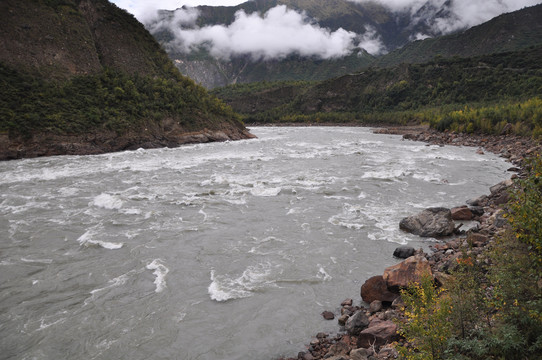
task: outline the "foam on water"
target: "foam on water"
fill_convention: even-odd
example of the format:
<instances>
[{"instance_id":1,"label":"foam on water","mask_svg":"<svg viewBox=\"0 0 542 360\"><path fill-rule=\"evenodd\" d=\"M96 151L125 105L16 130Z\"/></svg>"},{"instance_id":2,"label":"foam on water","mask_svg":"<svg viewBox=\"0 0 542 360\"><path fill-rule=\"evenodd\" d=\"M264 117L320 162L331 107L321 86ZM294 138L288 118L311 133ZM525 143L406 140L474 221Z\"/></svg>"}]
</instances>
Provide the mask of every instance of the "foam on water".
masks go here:
<instances>
[{"instance_id":1,"label":"foam on water","mask_svg":"<svg viewBox=\"0 0 542 360\"><path fill-rule=\"evenodd\" d=\"M91 206L95 206L101 208L112 210L116 209L120 209L123 205L123 201L117 197L106 193L102 193L94 198L92 202L88 205Z\"/></svg>"},{"instance_id":2,"label":"foam on water","mask_svg":"<svg viewBox=\"0 0 542 360\"><path fill-rule=\"evenodd\" d=\"M99 240L93 238L98 235L97 229L102 227L99 225L88 230L76 240L83 246L99 246L103 248L111 250L115 250L119 249L123 247L124 243L120 242L110 242Z\"/></svg>"},{"instance_id":3,"label":"foam on water","mask_svg":"<svg viewBox=\"0 0 542 360\"><path fill-rule=\"evenodd\" d=\"M337 226L341 226L353 230L359 230L365 227L365 225L361 210L362 209L361 205L354 205L347 203L343 203L343 210L341 214L334 215L328 219L328 222L332 224Z\"/></svg>"},{"instance_id":4,"label":"foam on water","mask_svg":"<svg viewBox=\"0 0 542 360\"><path fill-rule=\"evenodd\" d=\"M248 266L239 277L233 277L226 275L216 275L215 270L211 270L211 283L208 288L208 292L212 300L219 302L250 297L256 292L270 286L275 286L275 280L272 275L272 266L268 263L262 263L255 266Z\"/></svg>"},{"instance_id":5,"label":"foam on water","mask_svg":"<svg viewBox=\"0 0 542 360\"><path fill-rule=\"evenodd\" d=\"M253 196L262 197L272 197L276 196L281 192L282 188L280 187L270 187L266 188L266 187L260 185L250 190L250 192Z\"/></svg>"},{"instance_id":6,"label":"foam on water","mask_svg":"<svg viewBox=\"0 0 542 360\"><path fill-rule=\"evenodd\" d=\"M316 276L324 281L330 281L333 279L326 271L322 265L318 264L319 270L318 268L318 272Z\"/></svg>"},{"instance_id":7,"label":"foam on water","mask_svg":"<svg viewBox=\"0 0 542 360\"><path fill-rule=\"evenodd\" d=\"M169 269L164 265L160 259L155 259L145 267L150 270L154 270L153 273L155 276L154 284L156 285L155 292L159 293L163 291L166 287L166 283L165 279L167 274L169 273Z\"/></svg>"}]
</instances>

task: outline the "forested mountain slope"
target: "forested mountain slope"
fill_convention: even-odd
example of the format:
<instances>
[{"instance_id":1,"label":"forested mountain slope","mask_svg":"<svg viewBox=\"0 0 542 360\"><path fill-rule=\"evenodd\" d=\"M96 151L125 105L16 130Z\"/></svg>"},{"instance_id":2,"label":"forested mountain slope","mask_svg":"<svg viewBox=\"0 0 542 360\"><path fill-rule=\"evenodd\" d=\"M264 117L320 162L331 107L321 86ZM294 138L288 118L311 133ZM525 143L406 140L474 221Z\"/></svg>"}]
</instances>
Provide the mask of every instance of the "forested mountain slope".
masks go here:
<instances>
[{"instance_id":1,"label":"forested mountain slope","mask_svg":"<svg viewBox=\"0 0 542 360\"><path fill-rule=\"evenodd\" d=\"M0 3L2 18L0 25L0 159L48 155L98 153L143 147L174 146L185 142L219 140L249 137L244 127L232 110L192 81L181 75L155 40L133 16L105 0L5 0Z\"/></svg>"}]
</instances>

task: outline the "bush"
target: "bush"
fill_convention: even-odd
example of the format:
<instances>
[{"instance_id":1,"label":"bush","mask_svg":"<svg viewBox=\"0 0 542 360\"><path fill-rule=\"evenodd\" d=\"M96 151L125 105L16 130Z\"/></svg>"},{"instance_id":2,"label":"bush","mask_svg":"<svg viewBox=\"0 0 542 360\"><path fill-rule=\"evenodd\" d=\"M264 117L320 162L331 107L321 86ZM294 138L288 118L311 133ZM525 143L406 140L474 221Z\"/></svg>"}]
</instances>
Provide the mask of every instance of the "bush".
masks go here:
<instances>
[{"instance_id":1,"label":"bush","mask_svg":"<svg viewBox=\"0 0 542 360\"><path fill-rule=\"evenodd\" d=\"M452 327L449 319L451 312L451 305L449 297L443 294L443 290L436 288L430 275L423 276L420 283L413 283L406 289L401 291L401 296L405 304L404 314L406 318L405 322L399 324L400 328L399 333L408 341L409 345L399 347L398 351L404 359L420 360L431 359L429 360L442 359L447 341L452 336Z\"/></svg>"}]
</instances>

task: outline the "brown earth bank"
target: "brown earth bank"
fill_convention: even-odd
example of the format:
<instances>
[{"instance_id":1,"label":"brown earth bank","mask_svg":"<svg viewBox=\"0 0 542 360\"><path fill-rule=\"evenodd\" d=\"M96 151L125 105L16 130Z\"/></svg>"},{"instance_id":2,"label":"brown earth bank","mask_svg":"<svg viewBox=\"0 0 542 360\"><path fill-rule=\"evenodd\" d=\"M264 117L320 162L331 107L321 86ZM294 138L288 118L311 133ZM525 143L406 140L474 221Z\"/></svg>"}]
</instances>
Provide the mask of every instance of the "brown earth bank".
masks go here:
<instances>
[{"instance_id":1,"label":"brown earth bank","mask_svg":"<svg viewBox=\"0 0 542 360\"><path fill-rule=\"evenodd\" d=\"M163 124L145 127L138 131L132 131L119 135L113 131L98 131L85 134L71 135L63 135L47 133L40 133L26 138L21 136L11 137L7 134L0 134L0 160L7 160L58 155L91 155L130 150L135 150L139 148L149 149L167 147L173 148L185 144L215 142L256 138L248 130L237 126L224 127L218 130L205 129L200 131L190 132L177 127L162 123Z\"/></svg>"},{"instance_id":2,"label":"brown earth bank","mask_svg":"<svg viewBox=\"0 0 542 360\"><path fill-rule=\"evenodd\" d=\"M510 168L511 178L491 187L490 195L468 200L466 204L450 204L451 209L431 208L429 212L445 214L434 222L452 221L455 226L453 235L442 238L430 247L430 253L404 246L398 247L392 256L404 260L384 270L383 275L367 279L360 289L360 300L346 299L335 309L321 313L326 320L338 319L338 329L336 334L317 333L303 351L299 352L297 357L283 358L279 360L312 360L319 359L342 360L364 360L397 359L399 356L392 343L405 341L397 335L397 326L394 320L403 318L402 303L398 290L412 281L417 281L423 273L429 271L437 283L443 284L453 269L458 266L458 259L465 253L478 261L487 262L486 250L495 240L496 235L502 233L507 225L507 221L503 216L503 208L508 200L508 188L513 185L512 179L524 176L523 164L525 159L542 151L542 146L531 139L508 135L494 136L435 131L422 126L408 127L378 128L374 132L402 135L405 140L423 141L429 144L479 147L477 153L492 152L505 158L514 165ZM462 221L476 221L479 225L465 231L461 230ZM428 215L422 213L408 218Z\"/></svg>"}]
</instances>

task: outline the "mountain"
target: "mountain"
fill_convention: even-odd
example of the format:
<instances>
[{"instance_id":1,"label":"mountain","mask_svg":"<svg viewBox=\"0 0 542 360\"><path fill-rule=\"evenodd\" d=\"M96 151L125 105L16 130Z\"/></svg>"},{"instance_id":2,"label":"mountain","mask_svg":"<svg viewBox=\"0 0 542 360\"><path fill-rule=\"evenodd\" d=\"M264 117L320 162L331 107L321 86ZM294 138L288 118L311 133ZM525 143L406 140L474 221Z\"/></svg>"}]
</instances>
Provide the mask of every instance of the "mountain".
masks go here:
<instances>
[{"instance_id":1,"label":"mountain","mask_svg":"<svg viewBox=\"0 0 542 360\"><path fill-rule=\"evenodd\" d=\"M0 159L62 154L77 154L98 153L145 147L174 146L187 142L245 138L249 135L237 116L232 110L191 80L182 76L156 41L134 17L105 0L3 0L0 4L2 19L0 25Z\"/></svg>"},{"instance_id":2,"label":"mountain","mask_svg":"<svg viewBox=\"0 0 542 360\"><path fill-rule=\"evenodd\" d=\"M146 26L167 51L181 72L208 88L213 88L232 84L262 81L323 80L355 72L373 66L390 66L405 62L425 62L437 55L448 56L474 56L503 51L511 51L538 44L542 41L540 19L540 5L503 15L487 23L467 30L468 20L458 18L452 0L437 2L430 0L415 9L392 10L372 1L355 2L346 0L252 0L234 7L220 7L202 6L195 8L184 8L173 11L160 11L158 16L146 22ZM228 36L237 37L236 29L242 24L250 25L243 30L247 33L254 33L256 27L272 24L271 14L280 5L302 14L304 23L326 32L326 36L331 37L343 31L356 36L350 47L344 47L345 54L329 57L318 54L303 54L296 47L288 56L272 54L267 57L253 49L259 44L249 44L251 39L230 45L240 47L245 52L226 52ZM283 13L284 23L288 23L291 13ZM297 30L301 31L305 29L292 27L290 32L292 38ZM206 37L192 43L187 38ZM440 36L445 32L452 31L452 35ZM260 22L255 21L256 16L260 17ZM423 40L413 41L418 38L427 38Z\"/></svg>"},{"instance_id":3,"label":"mountain","mask_svg":"<svg viewBox=\"0 0 542 360\"><path fill-rule=\"evenodd\" d=\"M403 64L388 68L371 68L361 72L319 82L308 83L296 82L243 84L217 89L212 91L245 117L245 121L258 123L277 122L355 122L368 124L380 122L395 123L405 121L420 120L420 114L462 109L466 106L477 106L488 104L508 103L538 97L542 92L542 45L518 51L464 58L436 58L424 64ZM538 121L536 116L532 115L532 120Z\"/></svg>"},{"instance_id":4,"label":"mountain","mask_svg":"<svg viewBox=\"0 0 542 360\"><path fill-rule=\"evenodd\" d=\"M503 14L484 23L461 32L450 35L411 42L405 46L375 60L372 65L381 67L397 65L403 63L423 63L432 59L436 56L449 57L457 56L466 57L519 50L542 43L542 4L515 11L511 13Z\"/></svg>"},{"instance_id":5,"label":"mountain","mask_svg":"<svg viewBox=\"0 0 542 360\"><path fill-rule=\"evenodd\" d=\"M352 49L349 55L325 59L318 56L305 56L294 53L284 57L269 59L255 59L249 54L234 55L224 58L213 56L203 49L189 53L185 52L176 40L175 33L178 29L178 22L173 21L182 9L174 11L161 11L159 17L146 23L146 26L160 43L164 46L182 73L208 88L223 86L230 84L263 81L298 80L321 80L351 72L368 65L373 61L373 57L361 49ZM222 7L200 6L195 8L198 14L197 20L192 24L183 24L183 29L191 29L217 25L230 26L236 19L235 13L242 10L247 14L266 14L269 10L282 5L304 14L312 24L332 32L342 29L358 34L379 34L375 41L381 41L392 49L407 43L409 34L402 31L408 21L397 16L384 7L373 2L359 3L343 0L254 0L232 7Z\"/></svg>"}]
</instances>

